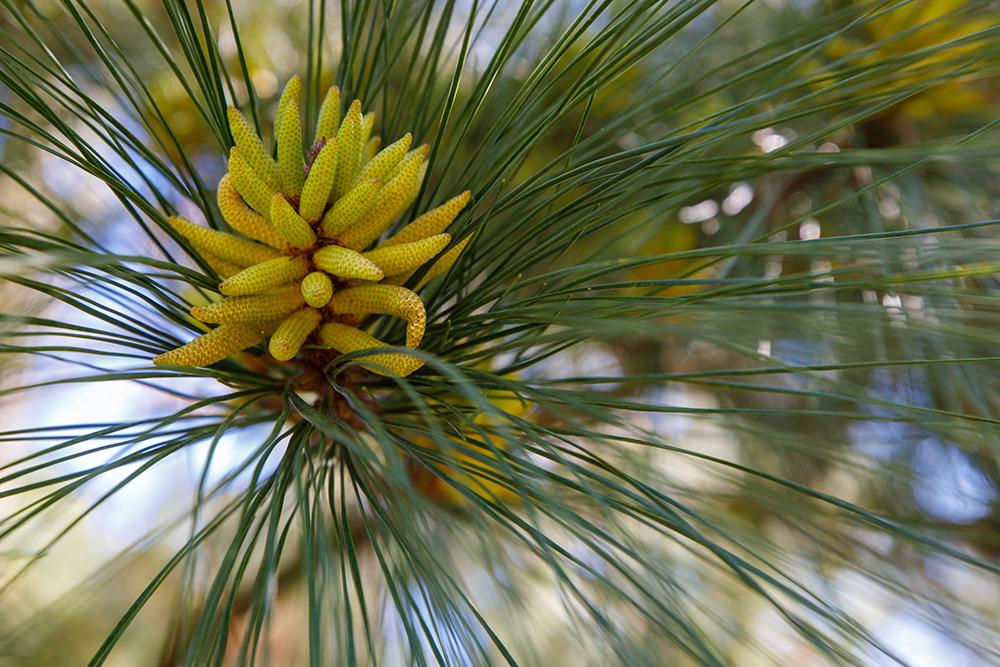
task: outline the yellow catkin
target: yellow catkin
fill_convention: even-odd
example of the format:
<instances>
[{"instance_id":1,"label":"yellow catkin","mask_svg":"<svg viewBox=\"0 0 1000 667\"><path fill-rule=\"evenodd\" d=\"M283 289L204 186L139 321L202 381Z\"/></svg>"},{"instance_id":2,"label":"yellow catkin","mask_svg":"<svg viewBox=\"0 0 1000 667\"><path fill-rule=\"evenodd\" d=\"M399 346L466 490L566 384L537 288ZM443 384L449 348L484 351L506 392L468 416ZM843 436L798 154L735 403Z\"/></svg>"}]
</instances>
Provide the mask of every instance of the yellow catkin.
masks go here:
<instances>
[{"instance_id":1,"label":"yellow catkin","mask_svg":"<svg viewBox=\"0 0 1000 667\"><path fill-rule=\"evenodd\" d=\"M280 189L280 181L277 164L265 148L260 138L245 117L234 107L230 106L226 109L230 130L236 145L249 166L271 189L276 190Z\"/></svg>"},{"instance_id":2,"label":"yellow catkin","mask_svg":"<svg viewBox=\"0 0 1000 667\"><path fill-rule=\"evenodd\" d=\"M404 155L389 172L386 177L386 180L391 180L405 171L410 169L415 162L418 166L423 163L429 151L429 145L423 144L415 149L411 150Z\"/></svg>"},{"instance_id":3,"label":"yellow catkin","mask_svg":"<svg viewBox=\"0 0 1000 667\"><path fill-rule=\"evenodd\" d=\"M455 263L462 252L468 244L472 237L470 236L459 243L435 262L421 279L415 289L420 290L432 279L446 272Z\"/></svg>"},{"instance_id":4,"label":"yellow catkin","mask_svg":"<svg viewBox=\"0 0 1000 667\"><path fill-rule=\"evenodd\" d=\"M358 178L359 181L372 178L385 179L407 153L412 141L412 135L408 133L397 141L383 149L366 163Z\"/></svg>"},{"instance_id":5,"label":"yellow catkin","mask_svg":"<svg viewBox=\"0 0 1000 667\"><path fill-rule=\"evenodd\" d=\"M397 234L380 244L380 248L411 242L426 238L443 232L466 206L470 199L472 192L466 191L449 200L444 204L422 215L401 230Z\"/></svg>"},{"instance_id":6,"label":"yellow catkin","mask_svg":"<svg viewBox=\"0 0 1000 667\"><path fill-rule=\"evenodd\" d=\"M201 227L179 216L170 216L168 221L172 228L189 241L196 250L210 254L226 262L243 267L249 266L279 256L279 252L264 245L242 239L234 235Z\"/></svg>"},{"instance_id":7,"label":"yellow catkin","mask_svg":"<svg viewBox=\"0 0 1000 667\"><path fill-rule=\"evenodd\" d=\"M313 308L321 308L327 305L331 298L333 293L333 285L331 279L327 274L320 271L314 271L305 276L300 285L300 291L306 303Z\"/></svg>"},{"instance_id":8,"label":"yellow catkin","mask_svg":"<svg viewBox=\"0 0 1000 667\"><path fill-rule=\"evenodd\" d=\"M363 249L378 237L406 207L417 179L420 163L414 160L409 162L408 167L381 188L371 209L359 222L347 229L339 235L339 242L346 247L354 249Z\"/></svg>"},{"instance_id":9,"label":"yellow catkin","mask_svg":"<svg viewBox=\"0 0 1000 667\"><path fill-rule=\"evenodd\" d=\"M300 114L300 101L302 89L302 82L300 76L294 76L289 80L280 99L275 121L275 136L277 143L278 162L282 193L290 195L300 194L304 179L302 136L302 130Z\"/></svg>"},{"instance_id":10,"label":"yellow catkin","mask_svg":"<svg viewBox=\"0 0 1000 667\"><path fill-rule=\"evenodd\" d=\"M313 260L316 267L329 274L338 277L348 279L354 278L374 281L381 280L385 274L373 263L358 252L337 246L327 246L314 253Z\"/></svg>"},{"instance_id":11,"label":"yellow catkin","mask_svg":"<svg viewBox=\"0 0 1000 667\"><path fill-rule=\"evenodd\" d=\"M269 216L270 199L277 192L265 183L251 168L243 157L238 147L233 146L230 151L229 165L229 173L233 184L242 197L250 207L265 217Z\"/></svg>"},{"instance_id":12,"label":"yellow catkin","mask_svg":"<svg viewBox=\"0 0 1000 667\"><path fill-rule=\"evenodd\" d=\"M299 206L299 213L307 222L316 222L323 214L334 182L338 156L338 145L337 138L328 139L310 167L309 173L302 188Z\"/></svg>"},{"instance_id":13,"label":"yellow catkin","mask_svg":"<svg viewBox=\"0 0 1000 667\"><path fill-rule=\"evenodd\" d=\"M344 118L337 135L338 141L338 162L334 188L332 194L332 198L338 198L348 191L358 174L359 170L361 154L364 144L360 101L355 100Z\"/></svg>"},{"instance_id":14,"label":"yellow catkin","mask_svg":"<svg viewBox=\"0 0 1000 667\"><path fill-rule=\"evenodd\" d=\"M337 323L328 323L320 327L319 334L320 341L343 354L347 354L364 350L385 347L385 343L355 328ZM416 357L402 353L379 353L364 357L360 364L372 372L382 375L406 377L423 365L423 361Z\"/></svg>"},{"instance_id":15,"label":"yellow catkin","mask_svg":"<svg viewBox=\"0 0 1000 667\"><path fill-rule=\"evenodd\" d=\"M253 239L278 249L283 249L287 247L287 243L279 235L267 219L250 208L243 199L227 173L219 182L217 193L217 199L220 210L227 223L235 230Z\"/></svg>"},{"instance_id":16,"label":"yellow catkin","mask_svg":"<svg viewBox=\"0 0 1000 667\"><path fill-rule=\"evenodd\" d=\"M311 268L310 262L304 257L292 257L282 256L247 268L228 278L219 285L219 291L225 296L237 296L257 294L273 288L282 286L302 278L310 272Z\"/></svg>"},{"instance_id":17,"label":"yellow catkin","mask_svg":"<svg viewBox=\"0 0 1000 667\"><path fill-rule=\"evenodd\" d=\"M362 153L361 163L364 165L368 163L379 151L382 142L381 137L376 135L368 140Z\"/></svg>"},{"instance_id":18,"label":"yellow catkin","mask_svg":"<svg viewBox=\"0 0 1000 667\"><path fill-rule=\"evenodd\" d=\"M287 200L281 195L275 195L272 200L271 211L271 221L278 232L291 246L301 249L311 248L316 242L317 238L310 225L298 214Z\"/></svg>"},{"instance_id":19,"label":"yellow catkin","mask_svg":"<svg viewBox=\"0 0 1000 667\"><path fill-rule=\"evenodd\" d=\"M387 277L407 273L411 273L442 251L451 242L451 234L443 233L420 240L388 247L383 245L363 255L377 265Z\"/></svg>"},{"instance_id":20,"label":"yellow catkin","mask_svg":"<svg viewBox=\"0 0 1000 667\"><path fill-rule=\"evenodd\" d=\"M176 216L169 222L223 279L218 289L226 297L220 302L192 307L191 315L204 323L221 325L188 344L155 358L157 364L207 365L264 340L273 331L269 350L281 362L293 358L314 331L323 343L341 352L366 354L360 364L373 372L391 376L407 376L424 364L417 356L401 353L364 353L387 344L353 326L323 320L342 315L386 314L406 320L406 346L416 349L425 334L427 315L419 295L401 286L423 265L432 262L419 286L451 268L470 241L466 239L445 253L452 236L445 231L470 201L469 191L424 214L381 245L364 253L418 197L428 170L428 144L413 148L410 133L381 150L381 138L374 135L375 113L364 114L357 99L342 116L339 88L330 88L320 108L312 150L304 155L301 116L302 80L294 76L283 90L275 120L276 160L246 118L234 107L226 111L235 146L231 148L228 174L220 181L217 195L220 210L235 234L204 228Z\"/></svg>"},{"instance_id":21,"label":"yellow catkin","mask_svg":"<svg viewBox=\"0 0 1000 667\"><path fill-rule=\"evenodd\" d=\"M407 321L406 346L413 348L417 347L422 339L426 324L426 312L423 304L418 295L406 288L393 285L368 285L339 291L333 297L328 306L331 311L337 314L384 314L402 318Z\"/></svg>"},{"instance_id":22,"label":"yellow catkin","mask_svg":"<svg viewBox=\"0 0 1000 667\"><path fill-rule=\"evenodd\" d=\"M376 116L375 112L370 112L362 116L362 146L366 146L371 136L372 131L374 127Z\"/></svg>"},{"instance_id":23,"label":"yellow catkin","mask_svg":"<svg viewBox=\"0 0 1000 667\"><path fill-rule=\"evenodd\" d=\"M196 306L191 309L191 315L197 320L208 323L260 323L269 322L284 317L301 307L304 303L298 286L290 286L259 295L231 297L206 306Z\"/></svg>"},{"instance_id":24,"label":"yellow catkin","mask_svg":"<svg viewBox=\"0 0 1000 667\"><path fill-rule=\"evenodd\" d=\"M221 259L207 252L201 252L201 257L212 269L218 275L223 278L227 278L238 273L243 270L243 267Z\"/></svg>"},{"instance_id":25,"label":"yellow catkin","mask_svg":"<svg viewBox=\"0 0 1000 667\"><path fill-rule=\"evenodd\" d=\"M403 211L415 202L419 194L428 169L428 161L423 161L419 167L416 179L405 202L401 207Z\"/></svg>"},{"instance_id":26,"label":"yellow catkin","mask_svg":"<svg viewBox=\"0 0 1000 667\"><path fill-rule=\"evenodd\" d=\"M153 364L161 366L165 365L193 367L207 366L215 363L231 355L261 342L266 336L265 328L256 324L224 324L177 348L154 357Z\"/></svg>"},{"instance_id":27,"label":"yellow catkin","mask_svg":"<svg viewBox=\"0 0 1000 667\"><path fill-rule=\"evenodd\" d=\"M371 179L361 182L341 198L326 212L320 224L321 233L327 237L332 237L358 222L361 218L374 204L382 184L378 179Z\"/></svg>"},{"instance_id":28,"label":"yellow catkin","mask_svg":"<svg viewBox=\"0 0 1000 667\"><path fill-rule=\"evenodd\" d=\"M338 125L340 121L340 89L336 86L332 86L328 91L320 108L315 139L313 143L326 139L330 139L336 136Z\"/></svg>"},{"instance_id":29,"label":"yellow catkin","mask_svg":"<svg viewBox=\"0 0 1000 667\"><path fill-rule=\"evenodd\" d=\"M271 337L269 344L269 352L277 361L286 361L291 359L298 353L308 336L316 329L322 318L320 313L312 308L306 308L296 312L281 322L277 329Z\"/></svg>"}]
</instances>

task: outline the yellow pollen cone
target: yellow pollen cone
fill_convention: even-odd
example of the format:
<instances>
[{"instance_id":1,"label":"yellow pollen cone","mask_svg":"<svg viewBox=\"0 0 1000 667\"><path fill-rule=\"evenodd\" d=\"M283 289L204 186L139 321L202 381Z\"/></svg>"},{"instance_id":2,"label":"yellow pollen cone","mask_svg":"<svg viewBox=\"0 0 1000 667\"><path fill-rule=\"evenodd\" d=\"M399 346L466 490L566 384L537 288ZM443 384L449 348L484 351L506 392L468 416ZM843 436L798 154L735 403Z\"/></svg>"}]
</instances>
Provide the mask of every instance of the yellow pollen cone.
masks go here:
<instances>
[{"instance_id":1,"label":"yellow pollen cone","mask_svg":"<svg viewBox=\"0 0 1000 667\"><path fill-rule=\"evenodd\" d=\"M250 208L239 193L228 174L223 176L219 183L217 191L217 200L221 213L230 227L244 235L278 249L283 249L287 247L287 243L280 236L266 218Z\"/></svg>"},{"instance_id":2,"label":"yellow pollen cone","mask_svg":"<svg viewBox=\"0 0 1000 667\"><path fill-rule=\"evenodd\" d=\"M278 194L273 197L271 207L271 219L272 223L281 236L293 247L301 249L307 249L315 245L317 238L311 227L294 209L284 196Z\"/></svg>"},{"instance_id":3,"label":"yellow pollen cone","mask_svg":"<svg viewBox=\"0 0 1000 667\"><path fill-rule=\"evenodd\" d=\"M269 351L272 356L279 361L288 361L298 353L306 339L316 328L322 319L321 315L316 309L307 308L298 311L291 315L283 321L271 337L269 344Z\"/></svg>"},{"instance_id":4,"label":"yellow pollen cone","mask_svg":"<svg viewBox=\"0 0 1000 667\"><path fill-rule=\"evenodd\" d=\"M300 290L305 301L308 305L314 308L321 308L327 305L333 293L333 285L331 279L327 274L320 271L314 271L306 276L302 281L300 285Z\"/></svg>"},{"instance_id":5,"label":"yellow pollen cone","mask_svg":"<svg viewBox=\"0 0 1000 667\"><path fill-rule=\"evenodd\" d=\"M258 263L278 256L279 252L266 246L239 238L231 234L205 228L195 224L179 216L172 216L168 218L169 225L189 241L196 250L210 254L222 260L242 267Z\"/></svg>"},{"instance_id":6,"label":"yellow pollen cone","mask_svg":"<svg viewBox=\"0 0 1000 667\"><path fill-rule=\"evenodd\" d=\"M374 205L381 183L378 179L371 179L361 182L341 198L326 212L320 224L321 231L324 236L332 237L358 222L365 213Z\"/></svg>"},{"instance_id":7,"label":"yellow pollen cone","mask_svg":"<svg viewBox=\"0 0 1000 667\"><path fill-rule=\"evenodd\" d=\"M337 133L338 145L338 165L332 197L337 198L347 192L357 176L359 170L361 154L364 144L360 101L354 100Z\"/></svg>"},{"instance_id":8,"label":"yellow pollen cone","mask_svg":"<svg viewBox=\"0 0 1000 667\"><path fill-rule=\"evenodd\" d=\"M419 166L416 182L404 208L407 207L415 201L420 191L428 170L429 164L425 159Z\"/></svg>"},{"instance_id":9,"label":"yellow pollen cone","mask_svg":"<svg viewBox=\"0 0 1000 667\"><path fill-rule=\"evenodd\" d=\"M196 306L191 309L191 315L197 320L208 323L260 323L269 322L283 317L303 306L303 300L298 286L290 286L259 295L230 297L222 301L205 306Z\"/></svg>"},{"instance_id":10,"label":"yellow pollen cone","mask_svg":"<svg viewBox=\"0 0 1000 667\"><path fill-rule=\"evenodd\" d=\"M423 303L415 293L403 287L391 285L370 285L341 290L334 295L329 304L330 310L337 314L385 314L399 317L407 321L406 347L416 348L422 339L426 324L426 313Z\"/></svg>"},{"instance_id":11,"label":"yellow pollen cone","mask_svg":"<svg viewBox=\"0 0 1000 667\"><path fill-rule=\"evenodd\" d=\"M313 256L313 261L316 267L329 274L341 278L350 279L354 278L374 281L381 280L385 274L373 263L358 252L337 246L327 246L317 251Z\"/></svg>"},{"instance_id":12,"label":"yellow pollen cone","mask_svg":"<svg viewBox=\"0 0 1000 667\"><path fill-rule=\"evenodd\" d=\"M310 270L310 263L306 258L283 256L251 266L228 278L219 285L219 291L225 296L238 296L255 294L290 283L307 275Z\"/></svg>"},{"instance_id":13,"label":"yellow pollen cone","mask_svg":"<svg viewBox=\"0 0 1000 667\"><path fill-rule=\"evenodd\" d=\"M376 135L368 140L362 153L361 164L364 165L368 163L379 151L382 142L381 137Z\"/></svg>"},{"instance_id":14,"label":"yellow pollen cone","mask_svg":"<svg viewBox=\"0 0 1000 667\"><path fill-rule=\"evenodd\" d=\"M242 271L243 267L237 265L226 261L206 252L200 252L202 258L212 269L219 276L225 279Z\"/></svg>"},{"instance_id":15,"label":"yellow pollen cone","mask_svg":"<svg viewBox=\"0 0 1000 667\"><path fill-rule=\"evenodd\" d=\"M369 213L358 222L340 234L339 241L346 247L354 249L363 249L378 237L407 206L417 180L420 163L415 160L409 162L406 168L379 190L376 200Z\"/></svg>"},{"instance_id":16,"label":"yellow pollen cone","mask_svg":"<svg viewBox=\"0 0 1000 667\"><path fill-rule=\"evenodd\" d=\"M414 163L418 164L422 164L429 152L430 148L428 144L423 144L417 148L407 152L389 173L385 179L391 180L410 168Z\"/></svg>"},{"instance_id":17,"label":"yellow pollen cone","mask_svg":"<svg viewBox=\"0 0 1000 667\"><path fill-rule=\"evenodd\" d=\"M420 240L388 247L383 244L374 250L364 253L364 256L377 265L386 276L394 276L405 273L411 273L442 251L451 242L451 234L443 233Z\"/></svg>"},{"instance_id":18,"label":"yellow pollen cone","mask_svg":"<svg viewBox=\"0 0 1000 667\"><path fill-rule=\"evenodd\" d=\"M307 222L315 222L321 217L326 207L334 181L338 155L338 148L337 139L333 138L327 141L311 165L308 176L303 186L299 206L299 213Z\"/></svg>"},{"instance_id":19,"label":"yellow pollen cone","mask_svg":"<svg viewBox=\"0 0 1000 667\"><path fill-rule=\"evenodd\" d=\"M385 247L420 240L443 232L466 206L471 196L470 191L466 191L461 194L449 200L444 204L423 214L392 237L383 242L379 247Z\"/></svg>"},{"instance_id":20,"label":"yellow pollen cone","mask_svg":"<svg viewBox=\"0 0 1000 667\"><path fill-rule=\"evenodd\" d=\"M412 136L409 132L404 136L375 155L363 168L358 178L359 182L372 178L385 179L406 155L412 141Z\"/></svg>"},{"instance_id":21,"label":"yellow pollen cone","mask_svg":"<svg viewBox=\"0 0 1000 667\"><path fill-rule=\"evenodd\" d=\"M336 136L338 125L340 121L340 89L336 86L332 86L328 91L321 106L318 119L316 135L314 139L313 143L326 139L330 139Z\"/></svg>"},{"instance_id":22,"label":"yellow pollen cone","mask_svg":"<svg viewBox=\"0 0 1000 667\"><path fill-rule=\"evenodd\" d=\"M362 145L367 145L374 127L376 116L375 112L370 112L362 116Z\"/></svg>"},{"instance_id":23,"label":"yellow pollen cone","mask_svg":"<svg viewBox=\"0 0 1000 667\"><path fill-rule=\"evenodd\" d=\"M320 341L343 354L381 347L386 347L385 343L355 328L337 323L328 323L320 327L319 334ZM423 365L423 361L418 358L402 353L379 353L364 357L360 364L372 372L382 375L406 377Z\"/></svg>"},{"instance_id":24,"label":"yellow pollen cone","mask_svg":"<svg viewBox=\"0 0 1000 667\"><path fill-rule=\"evenodd\" d=\"M234 107L230 106L226 109L230 130L236 145L249 166L258 177L270 188L276 191L280 188L280 181L277 164L265 148L260 138L245 117Z\"/></svg>"},{"instance_id":25,"label":"yellow pollen cone","mask_svg":"<svg viewBox=\"0 0 1000 667\"><path fill-rule=\"evenodd\" d=\"M168 365L175 366L199 367L213 364L231 355L261 342L266 336L265 328L255 324L227 324L218 327L177 348L154 357L153 364L160 366Z\"/></svg>"},{"instance_id":26,"label":"yellow pollen cone","mask_svg":"<svg viewBox=\"0 0 1000 667\"><path fill-rule=\"evenodd\" d=\"M300 193L304 179L304 159L302 143L302 130L300 114L300 101L302 89L302 82L300 76L294 76L289 80L280 99L275 121L275 136L277 143L278 162L282 193L295 196Z\"/></svg>"},{"instance_id":27,"label":"yellow pollen cone","mask_svg":"<svg viewBox=\"0 0 1000 667\"><path fill-rule=\"evenodd\" d=\"M238 148L234 146L230 151L230 156L228 164L230 177L235 188L250 207L265 217L269 215L270 198L275 194L276 190L268 186L251 168Z\"/></svg>"},{"instance_id":28,"label":"yellow pollen cone","mask_svg":"<svg viewBox=\"0 0 1000 667\"><path fill-rule=\"evenodd\" d=\"M421 279L415 289L420 290L432 279L446 272L457 260L462 252L468 244L472 237L470 236L463 240L446 253L432 265Z\"/></svg>"}]
</instances>

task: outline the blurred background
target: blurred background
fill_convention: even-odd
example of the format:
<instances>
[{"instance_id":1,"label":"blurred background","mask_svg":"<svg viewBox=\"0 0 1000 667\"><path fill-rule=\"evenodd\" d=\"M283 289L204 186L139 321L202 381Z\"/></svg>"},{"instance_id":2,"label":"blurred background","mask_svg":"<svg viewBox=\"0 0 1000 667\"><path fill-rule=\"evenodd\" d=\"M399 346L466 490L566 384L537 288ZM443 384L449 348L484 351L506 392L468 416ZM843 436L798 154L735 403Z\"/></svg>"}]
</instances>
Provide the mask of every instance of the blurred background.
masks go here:
<instances>
[{"instance_id":1,"label":"blurred background","mask_svg":"<svg viewBox=\"0 0 1000 667\"><path fill-rule=\"evenodd\" d=\"M655 555L675 586L651 590L645 608L618 601L601 610L610 626L598 626L565 581L470 515L469 502L428 481L422 490L444 509L427 540L446 540L453 573L528 664L590 664L593 644L613 644L611 627L672 665L700 661L639 611L685 599L680 626L695 625L726 665L829 664L981 665L999 661L1000 472L997 443L997 235L993 226L972 227L953 245L945 235L905 236L906 231L995 222L1000 208L997 3L938 0L893 3L764 0L686 3L697 15L585 101L586 111L551 122L510 174L510 189L561 163L568 147L592 140L596 156L695 135L711 120L732 118L733 128L706 134L677 167L648 181L629 207L551 257L546 270L627 258L652 258L608 274L630 298L672 297L678 305L648 327L621 330L569 347L517 371L517 377L536 386L583 390L611 406L639 405L600 427L618 435L655 434L664 446L604 449L614 467L654 486L721 543L756 554L746 564L777 584L756 591L703 544L665 539L640 519L593 511L629 535L620 549ZM206 430L153 459L128 457L175 437L168 431L140 437L148 421L220 392L212 377L148 380L136 375L94 383L66 381L93 371L45 334L45 322L71 320L103 350L102 321L14 280L0 282L0 303L7 323L36 317L35 354L0 354L0 516L0 665L83 665L139 595L191 536L192 501L207 488L218 488L213 507L242 495L272 424L264 415L226 433L213 426L224 405L184 414L177 427ZM80 19L56 3L33 3L42 42L64 55L88 94L178 173L197 173L211 196L226 166L222 143L175 72L165 67L143 28L179 20L159 3L95 0L76 6ZM84 229L97 245L118 255L153 256L159 249L104 181L50 152L10 137L17 106L7 80L0 88L4 109L0 203L4 225L23 225L60 238ZM226 68L250 75L261 120L270 119L284 81L305 69L304 32L312 5L302 0L203 4ZM168 575L122 637L107 665L178 665L170 637L186 635L182 609L228 552L224 529L201 544L201 555ZM232 646L224 664L240 664L239 647L259 595L271 599L261 656L271 665L307 664L307 564L289 551L268 591L234 586ZM82 48L78 22L114 27L113 42L159 109L146 128L135 124ZM535 74L542 55L586 2L553 1L494 85L513 94ZM194 220L212 215L159 172L108 154L108 167ZM475 87L519 8L498 2L468 54L459 96ZM385 665L407 664L406 631L388 593L371 583ZM579 575L599 589L605 585L600 539L565 524L550 536L580 558ZM489 170L479 150L490 129L484 120L453 141L451 163ZM379 114L384 137L412 128L421 142L436 137L431 115L393 113ZM401 92L449 89L453 69L445 66L415 86L389 71L377 101ZM452 63L472 2L447 3L444 61ZM810 288L786 295L745 292L736 278L749 274L780 288L785 276L805 276ZM817 251L790 242L870 233L872 244ZM561 423L552 404L505 405L540 427ZM100 370L132 372L146 362L136 351L107 353ZM775 84L754 79L753 68L798 47ZM382 571L358 534L359 578L374 583ZM544 94L553 102L574 96L571 77L554 77ZM806 638L820 628L854 647L850 656ZM854 635L812 613L821 608L849 616ZM112 308L117 294L105 283L83 297ZM462 186L462 169L434 174L442 191ZM705 249L742 247L758 238L766 243L719 260ZM12 11L0 13L5 37L25 34ZM485 362L495 369L518 366L514 348ZM67 118L84 140L100 141L100 128ZM10 77L26 57L12 49L3 56ZM339 40L329 37L327 63L342 59ZM4 273L16 273L24 257L4 255ZM812 611L795 621L782 613L783 604ZM850 281L850 290L822 291L833 278ZM897 270L925 278L895 287ZM265 472L280 465L278 448L265 455ZM64 490L54 502L46 495L57 481ZM107 425L107 434L71 442ZM323 30L337 30L337 7ZM177 245L160 234L167 249L183 257ZM641 591L642 581L615 584Z\"/></svg>"}]
</instances>

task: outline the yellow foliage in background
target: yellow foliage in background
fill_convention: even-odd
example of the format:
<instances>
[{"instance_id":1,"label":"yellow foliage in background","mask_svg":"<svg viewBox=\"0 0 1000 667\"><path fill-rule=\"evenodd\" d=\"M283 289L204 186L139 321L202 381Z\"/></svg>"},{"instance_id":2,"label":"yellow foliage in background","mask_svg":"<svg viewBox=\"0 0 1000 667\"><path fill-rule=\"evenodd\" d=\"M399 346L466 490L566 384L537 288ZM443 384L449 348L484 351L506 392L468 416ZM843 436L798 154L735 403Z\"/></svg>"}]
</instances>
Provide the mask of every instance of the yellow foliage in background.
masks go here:
<instances>
[{"instance_id":1,"label":"yellow foliage in background","mask_svg":"<svg viewBox=\"0 0 1000 667\"><path fill-rule=\"evenodd\" d=\"M857 65L866 65L892 58L926 52L898 70L892 88L926 79L928 70L939 69L942 77L949 72L956 57L977 50L985 50L987 41L972 36L995 26L995 21L977 14L961 11L969 5L965 0L915 0L907 4L887 11L883 9L871 20L863 24L864 36L842 37L831 42L827 55L837 58L849 56L856 51L872 46L873 50L861 58ZM890 113L905 115L915 120L944 116L981 113L988 108L989 93L979 74L970 74L934 85L894 106Z\"/></svg>"}]
</instances>

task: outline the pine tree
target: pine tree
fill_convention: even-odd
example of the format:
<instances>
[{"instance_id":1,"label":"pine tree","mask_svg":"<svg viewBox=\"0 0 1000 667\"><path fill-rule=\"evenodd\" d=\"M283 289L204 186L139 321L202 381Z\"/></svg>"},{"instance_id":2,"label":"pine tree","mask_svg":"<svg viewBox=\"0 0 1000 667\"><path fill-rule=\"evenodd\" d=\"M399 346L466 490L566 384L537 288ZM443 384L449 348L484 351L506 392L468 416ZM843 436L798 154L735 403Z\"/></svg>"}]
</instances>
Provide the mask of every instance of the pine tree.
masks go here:
<instances>
[{"instance_id":1,"label":"pine tree","mask_svg":"<svg viewBox=\"0 0 1000 667\"><path fill-rule=\"evenodd\" d=\"M234 3L229 0L4 0L0 23L0 270L2 405L0 444L0 663L7 665L638 665L985 664L998 659L1000 468L998 405L998 32L990 0L831 0L808 3L713 0L449 0Z\"/></svg>"}]
</instances>

